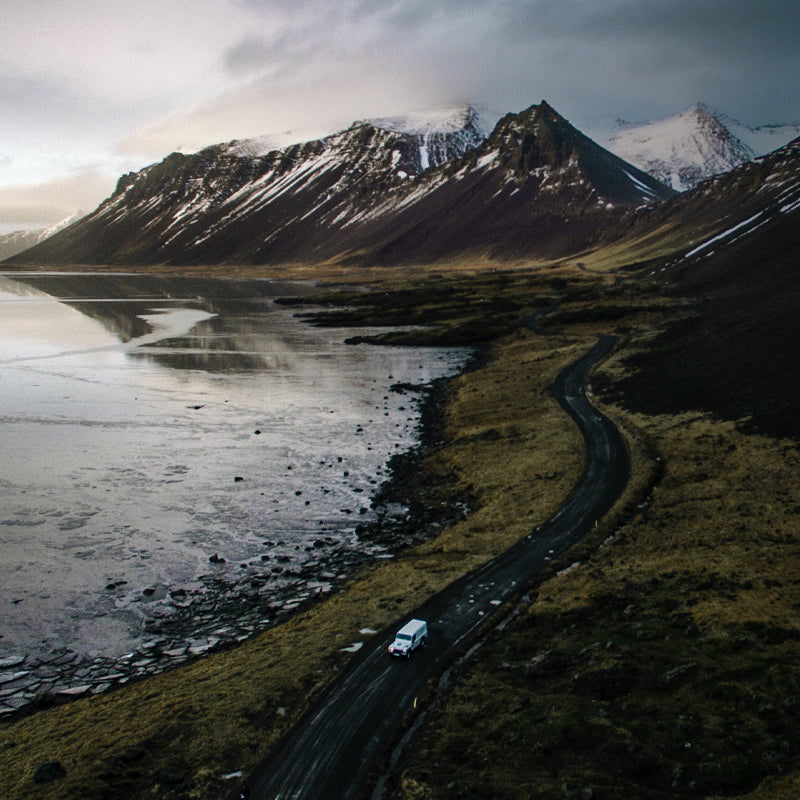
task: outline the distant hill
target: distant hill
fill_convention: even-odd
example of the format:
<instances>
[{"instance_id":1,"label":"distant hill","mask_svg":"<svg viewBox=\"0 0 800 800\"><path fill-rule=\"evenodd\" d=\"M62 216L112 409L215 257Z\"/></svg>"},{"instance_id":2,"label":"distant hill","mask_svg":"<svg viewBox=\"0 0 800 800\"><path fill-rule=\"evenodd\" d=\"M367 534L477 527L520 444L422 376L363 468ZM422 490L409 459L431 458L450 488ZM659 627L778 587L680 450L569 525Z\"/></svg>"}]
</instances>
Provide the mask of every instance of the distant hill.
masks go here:
<instances>
[{"instance_id":1,"label":"distant hill","mask_svg":"<svg viewBox=\"0 0 800 800\"><path fill-rule=\"evenodd\" d=\"M32 230L21 230L0 236L0 260L7 259L32 247L67 227L82 216L82 212L78 212L50 227Z\"/></svg>"},{"instance_id":2,"label":"distant hill","mask_svg":"<svg viewBox=\"0 0 800 800\"><path fill-rule=\"evenodd\" d=\"M707 179L695 187L650 210L631 217L625 221L625 230L614 231L609 241L616 239L616 247L636 253L639 260L672 252L677 258L664 268L667 274L710 257L721 247L749 236L756 231L766 231L790 218L797 219L800 200L800 138L771 153L745 163L729 172Z\"/></svg>"},{"instance_id":3,"label":"distant hill","mask_svg":"<svg viewBox=\"0 0 800 800\"><path fill-rule=\"evenodd\" d=\"M797 303L800 296L800 138L777 151L710 180L654 210L647 224L655 237L660 235L681 244L673 257L654 263L653 279L661 288L690 302L683 320L668 327L643 357L634 361L638 373L621 385L628 402L652 414L697 408L732 419L750 418L752 426L775 435L800 436L800 329L797 323Z\"/></svg>"}]
</instances>

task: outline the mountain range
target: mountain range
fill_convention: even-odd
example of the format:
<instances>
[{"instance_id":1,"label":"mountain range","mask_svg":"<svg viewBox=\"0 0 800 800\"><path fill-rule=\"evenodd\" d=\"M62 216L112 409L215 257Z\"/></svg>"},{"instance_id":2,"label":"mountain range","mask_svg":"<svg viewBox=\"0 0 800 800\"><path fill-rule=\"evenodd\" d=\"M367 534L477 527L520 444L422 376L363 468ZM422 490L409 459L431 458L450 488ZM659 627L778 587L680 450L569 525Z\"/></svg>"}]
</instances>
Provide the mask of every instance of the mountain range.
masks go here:
<instances>
[{"instance_id":1,"label":"mountain range","mask_svg":"<svg viewBox=\"0 0 800 800\"><path fill-rule=\"evenodd\" d=\"M752 148L731 132L731 126L700 104L668 120L623 128L604 148L576 129L544 101L519 113L503 116L489 134L480 114L470 106L402 117L365 120L327 138L274 149L268 139L240 140L212 146L194 154L173 153L160 162L120 178L115 191L95 211L11 258L15 264L162 266L217 264L399 264L460 260L553 261L582 254L635 235L638 248L646 254L652 231L667 229L687 248L704 236L715 236L745 220L739 212L766 214L777 183ZM745 193L742 201L731 201L729 188L712 176L740 175L735 191ZM785 136L793 131L787 128L770 136Z\"/></svg>"},{"instance_id":2,"label":"mountain range","mask_svg":"<svg viewBox=\"0 0 800 800\"><path fill-rule=\"evenodd\" d=\"M504 257L534 253L542 257L559 257L580 244L588 247L622 208L654 203L671 195L672 190L595 144L544 103L501 119L487 138L473 109L464 109L458 124L450 124L448 130L421 130L395 120L362 121L331 137L254 155L237 142L207 148L192 156L176 153L138 173L122 176L114 193L95 212L16 258L20 263L161 264L245 263L250 264L339 261L392 262L437 258L466 253Z\"/></svg>"}]
</instances>

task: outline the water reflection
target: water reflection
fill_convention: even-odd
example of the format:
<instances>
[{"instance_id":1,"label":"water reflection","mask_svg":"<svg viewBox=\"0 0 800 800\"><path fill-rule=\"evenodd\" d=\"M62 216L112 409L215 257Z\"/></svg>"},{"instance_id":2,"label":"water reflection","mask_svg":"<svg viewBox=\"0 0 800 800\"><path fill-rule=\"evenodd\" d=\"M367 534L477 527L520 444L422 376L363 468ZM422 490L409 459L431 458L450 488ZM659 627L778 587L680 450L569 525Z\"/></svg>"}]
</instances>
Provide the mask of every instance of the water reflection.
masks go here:
<instances>
[{"instance_id":1,"label":"water reflection","mask_svg":"<svg viewBox=\"0 0 800 800\"><path fill-rule=\"evenodd\" d=\"M128 275L30 274L0 278L0 504L0 657L22 650L36 654L57 645L85 652L121 653L134 645L153 623L177 612L166 600L169 587L215 587L259 580L259 592L268 598L294 586L298 570L323 582L338 574L348 554L371 549L355 533L356 523L372 515L369 499L390 457L415 443L417 416L413 399L389 390L394 383L422 384L461 368L467 351L343 345L351 331L328 331L307 326L272 301L279 295L314 291L314 286Z\"/></svg>"},{"instance_id":2,"label":"water reflection","mask_svg":"<svg viewBox=\"0 0 800 800\"><path fill-rule=\"evenodd\" d=\"M69 325L66 318L79 319L67 311L71 308L100 323L131 355L148 357L165 366L177 369L200 369L212 372L232 372L292 367L285 355L297 350L298 342L284 342L284 334L264 328L264 314L274 309L270 299L280 295L308 293L313 287L307 284L263 281L228 281L151 276L97 275L93 281L85 274L20 274L14 280L0 277L0 292L5 296L6 316L11 318L12 298L27 301L15 308L17 327L13 332L5 325L4 340L46 340L50 346L46 353L74 351L80 348L80 338L95 335L88 327L78 334L78 325ZM31 302L50 304L47 313L32 314ZM42 336L37 335L37 326L42 328ZM96 347L111 347L110 343Z\"/></svg>"}]
</instances>

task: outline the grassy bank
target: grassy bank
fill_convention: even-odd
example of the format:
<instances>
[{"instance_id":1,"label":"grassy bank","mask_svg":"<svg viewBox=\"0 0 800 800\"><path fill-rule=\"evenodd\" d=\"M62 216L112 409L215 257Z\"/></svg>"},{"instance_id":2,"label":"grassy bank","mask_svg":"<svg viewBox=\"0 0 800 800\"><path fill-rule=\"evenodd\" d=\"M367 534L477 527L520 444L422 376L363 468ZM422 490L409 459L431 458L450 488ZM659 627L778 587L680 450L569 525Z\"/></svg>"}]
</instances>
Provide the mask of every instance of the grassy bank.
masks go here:
<instances>
[{"instance_id":1,"label":"grassy bank","mask_svg":"<svg viewBox=\"0 0 800 800\"><path fill-rule=\"evenodd\" d=\"M305 609L290 621L236 648L102 696L76 701L0 726L0 794L5 798L219 798L232 791L238 779L223 777L254 767L351 657L345 648L396 622L435 591L507 547L553 513L579 476L583 457L579 433L550 397L548 386L559 370L591 345L591 337L540 337L514 323L543 305L552 285L526 277L517 288L514 308L492 308L489 315L506 315L502 335L487 346L480 367L456 379L447 398L440 444L427 452L416 478L428 486L446 482L449 491L473 497L473 512L463 521L394 560L364 568L331 597ZM493 279L465 277L450 278L449 290L440 292L440 304L427 305L424 318L456 331L487 315L482 299ZM33 776L41 763L57 759L67 775L50 783L34 784ZM497 276L498 295L514 293L515 277ZM362 320L385 319L385 308L378 312L361 309Z\"/></svg>"},{"instance_id":2,"label":"grassy bank","mask_svg":"<svg viewBox=\"0 0 800 800\"><path fill-rule=\"evenodd\" d=\"M612 519L557 566L562 569L532 588L532 598L515 621L484 647L417 739L387 796L398 798L643 798L746 797L756 800L795 798L800 792L800 688L797 669L800 658L800 511L793 488L800 466L797 441L754 434L750 426L698 412L647 416L610 402L605 408L638 442L640 480L650 468L654 488L622 518ZM611 386L627 373L624 348L604 370L603 386ZM641 346L658 326L639 316L631 343Z\"/></svg>"}]
</instances>

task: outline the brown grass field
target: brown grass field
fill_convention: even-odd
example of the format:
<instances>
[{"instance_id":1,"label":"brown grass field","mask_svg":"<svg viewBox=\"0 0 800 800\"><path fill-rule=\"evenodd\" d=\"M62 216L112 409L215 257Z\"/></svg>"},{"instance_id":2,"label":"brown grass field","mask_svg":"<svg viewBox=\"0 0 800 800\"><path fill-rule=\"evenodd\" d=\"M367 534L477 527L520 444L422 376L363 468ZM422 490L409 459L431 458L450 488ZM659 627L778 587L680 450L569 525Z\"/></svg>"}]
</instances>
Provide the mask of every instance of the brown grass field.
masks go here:
<instances>
[{"instance_id":1,"label":"brown grass field","mask_svg":"<svg viewBox=\"0 0 800 800\"><path fill-rule=\"evenodd\" d=\"M443 404L438 443L427 449L405 491L440 485L443 497L471 497L470 515L396 558L364 568L330 597L304 609L289 621L240 646L124 688L0 724L0 798L86 798L225 798L237 782L223 777L256 766L347 662L346 646L363 639L361 628L380 630L394 623L432 593L526 535L556 510L582 472L583 450L579 432L550 396L549 385L560 369L590 347L598 333L617 332L621 346L592 380L596 400L621 427L630 445L634 472L627 493L590 536L530 586L530 598L503 632L491 634L446 695L434 706L385 791L389 798L649 798L744 797L759 800L800 797L798 704L800 507L793 492L800 458L796 440L767 436L703 410L647 414L627 404L614 387L631 373L630 355L644 352L684 305L630 279L618 285L614 276L565 267L495 272L487 269L353 273L332 267L323 277L336 283L360 280L381 285L381 308L366 296L341 295L338 301L359 302L348 320L425 321L434 326L422 335L430 341L481 342L484 354L477 367L452 381ZM557 335L534 335L521 322L558 296L563 304L541 322ZM37 766L52 758L64 765L66 777L40 786L32 781ZM284 270L279 277L308 277L307 272Z\"/></svg>"}]
</instances>

